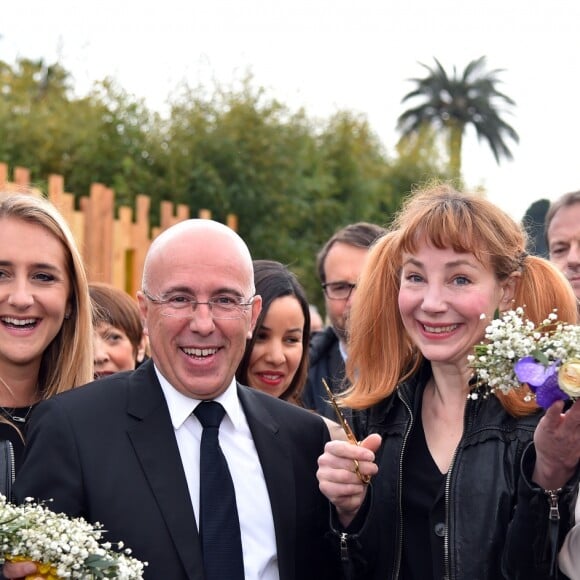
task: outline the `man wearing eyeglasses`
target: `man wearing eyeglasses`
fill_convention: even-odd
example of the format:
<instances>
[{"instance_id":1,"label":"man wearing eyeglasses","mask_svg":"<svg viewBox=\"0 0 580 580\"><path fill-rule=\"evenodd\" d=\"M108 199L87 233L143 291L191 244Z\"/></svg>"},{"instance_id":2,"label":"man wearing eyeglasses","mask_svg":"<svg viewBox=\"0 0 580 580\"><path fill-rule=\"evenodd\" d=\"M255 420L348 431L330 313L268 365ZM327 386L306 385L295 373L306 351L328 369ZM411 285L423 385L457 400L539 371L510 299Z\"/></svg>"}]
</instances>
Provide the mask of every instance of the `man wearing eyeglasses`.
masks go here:
<instances>
[{"instance_id":1,"label":"man wearing eyeglasses","mask_svg":"<svg viewBox=\"0 0 580 580\"><path fill-rule=\"evenodd\" d=\"M345 363L347 356L347 327L350 308L356 288L356 284L363 267L369 249L375 241L385 233L385 229L377 225L365 222L358 222L347 226L337 231L326 243L317 256L317 271L324 294L326 311L331 324L313 339L310 351L308 379L303 394L303 405L328 418L335 419L334 411L329 403L322 381L326 380L333 392L338 393L344 390L348 385L345 378ZM362 414L354 414L346 409L347 418L359 439L364 435L364 423Z\"/></svg>"},{"instance_id":2,"label":"man wearing eyeglasses","mask_svg":"<svg viewBox=\"0 0 580 580\"><path fill-rule=\"evenodd\" d=\"M187 220L169 228L153 241L145 261L142 288L137 297L150 344L151 358L133 372L119 373L40 403L33 413L25 458L14 489L19 502L28 496L51 501L51 509L102 523L110 541L123 541L137 558L148 562L144 577L149 580L329 580L338 577L339 547L327 545L328 503L319 491L316 476L317 460L330 436L320 416L235 382L235 374L261 309L261 297L255 295L251 255L241 237L225 226L209 220ZM4 575L13 579L35 570L32 563L6 564Z\"/></svg>"},{"instance_id":3,"label":"man wearing eyeglasses","mask_svg":"<svg viewBox=\"0 0 580 580\"><path fill-rule=\"evenodd\" d=\"M568 279L578 300L579 312L580 317L580 191L574 191L563 195L551 204L546 215L545 232L549 254L549 258L563 273ZM580 580L580 497L575 505L575 523L566 536L559 555L559 567L571 580Z\"/></svg>"}]
</instances>

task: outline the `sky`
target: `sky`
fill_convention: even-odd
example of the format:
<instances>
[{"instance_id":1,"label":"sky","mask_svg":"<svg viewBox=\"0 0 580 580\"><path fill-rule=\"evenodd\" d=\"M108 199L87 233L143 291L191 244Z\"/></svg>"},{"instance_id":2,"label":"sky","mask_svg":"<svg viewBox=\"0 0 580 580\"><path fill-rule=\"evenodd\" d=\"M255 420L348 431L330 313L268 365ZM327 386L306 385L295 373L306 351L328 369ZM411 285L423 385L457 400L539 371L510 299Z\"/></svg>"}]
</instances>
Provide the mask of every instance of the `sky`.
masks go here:
<instances>
[{"instance_id":1,"label":"sky","mask_svg":"<svg viewBox=\"0 0 580 580\"><path fill-rule=\"evenodd\" d=\"M518 220L535 200L556 198L566 192L580 189L579 155L576 140L580 134L580 116L577 103L580 92L580 39L576 30L580 21L579 0L187 0L166 0L157 3L144 0L101 0L91 3L74 0L14 0L3 3L0 19L0 60L13 64L17 58L42 58L50 64L58 60L72 76L76 94L84 94L94 81L112 76L128 92L144 100L150 109L164 112L168 97L184 82L192 86L232 86L250 72L255 87L264 87L269 97L278 99L294 111L302 106L311 119L326 119L338 111L347 110L365 116L391 156L397 141L396 118L405 110L401 98L415 86L409 79L424 76L420 62L432 66L436 57L450 73L455 65L460 72L470 61L486 55L488 69L502 69L500 90L516 100L516 107L503 118L519 132L520 144L507 141L515 159L497 164L485 142L479 143L472 131L466 134L463 151L463 173L468 189L483 187L491 199Z\"/></svg>"}]
</instances>

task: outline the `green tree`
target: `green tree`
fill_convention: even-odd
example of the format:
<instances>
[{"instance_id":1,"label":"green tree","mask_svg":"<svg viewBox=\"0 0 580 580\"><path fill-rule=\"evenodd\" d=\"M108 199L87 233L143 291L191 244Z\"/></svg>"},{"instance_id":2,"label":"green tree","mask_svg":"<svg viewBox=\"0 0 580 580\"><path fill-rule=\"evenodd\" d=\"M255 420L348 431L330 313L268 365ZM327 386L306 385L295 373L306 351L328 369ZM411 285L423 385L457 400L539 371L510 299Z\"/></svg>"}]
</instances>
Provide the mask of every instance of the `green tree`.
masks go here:
<instances>
[{"instance_id":1,"label":"green tree","mask_svg":"<svg viewBox=\"0 0 580 580\"><path fill-rule=\"evenodd\" d=\"M502 158L512 159L512 154L506 143L507 138L519 143L519 137L515 130L501 117L501 106L512 106L516 103L509 97L497 89L501 69L485 71L486 58L483 56L470 62L460 76L453 67L453 75L449 76L438 60L434 58L436 66L432 68L424 64L420 63L428 72L426 77L410 79L416 84L416 88L404 96L402 102L418 99L423 101L416 106L408 109L398 118L398 127L404 137L419 130L423 125L432 125L439 129L444 128L448 140L449 164L451 175L456 178L460 178L462 142L467 126L472 125L475 129L478 138L486 141L498 164Z\"/></svg>"},{"instance_id":2,"label":"green tree","mask_svg":"<svg viewBox=\"0 0 580 580\"><path fill-rule=\"evenodd\" d=\"M13 67L0 61L0 159L13 167L19 165L30 169L36 185L43 187L49 173L63 174L68 189L78 195L86 195L92 182L100 182L115 189L117 203L129 203L135 194L152 185L152 159L149 135L154 117L149 113L141 102L129 96L110 79L96 83L88 96L79 99L73 95L68 73L57 64L48 66L42 60L34 61L22 59Z\"/></svg>"},{"instance_id":3,"label":"green tree","mask_svg":"<svg viewBox=\"0 0 580 580\"><path fill-rule=\"evenodd\" d=\"M188 203L194 213L201 207L210 209L216 219L223 220L229 212L239 217L239 230L256 258L272 258L287 264L298 274L313 300L320 295L314 264L316 254L324 242L336 229L353 221L378 219L385 221L385 208L393 206L391 189L388 184L389 164L382 146L364 118L347 112L338 113L326 121L312 122L303 110L292 112L281 103L268 97L263 89L255 89L247 78L240 90L229 90L218 87L210 98L200 89L188 89L174 102L164 135L167 173L165 185L179 197L173 200Z\"/></svg>"},{"instance_id":4,"label":"green tree","mask_svg":"<svg viewBox=\"0 0 580 580\"><path fill-rule=\"evenodd\" d=\"M358 221L372 221L376 219L384 222L384 210L393 206L392 192L388 186L389 164L386 153L376 134L372 131L365 117L346 111L341 111L329 118L318 138L320 152L325 166L325 171L329 178L328 201L324 210L327 215L329 202L334 205L336 211L330 211L331 227L335 230L337 218L340 221L348 220L344 225ZM318 223L323 225L325 215L318 215Z\"/></svg>"},{"instance_id":5,"label":"green tree","mask_svg":"<svg viewBox=\"0 0 580 580\"><path fill-rule=\"evenodd\" d=\"M416 132L408 135L400 139L396 148L397 155L390 163L388 179L388 186L391 191L390 197L392 201L391 205L383 209L390 217L399 207L404 197L412 194L416 189L426 186L434 180L443 181L450 181L451 177L445 160L441 153L436 130L431 126L425 125Z\"/></svg>"},{"instance_id":6,"label":"green tree","mask_svg":"<svg viewBox=\"0 0 580 580\"><path fill-rule=\"evenodd\" d=\"M160 200L189 205L192 217L201 209L209 209L216 220L225 221L228 214L237 215L239 232L248 244L255 258L270 258L287 264L299 277L312 301L321 305L322 297L315 271L315 255L336 229L360 219L386 225L406 193L435 175L441 175L433 129L400 142L396 157L391 160L364 116L342 110L326 120L312 121L303 110L291 111L282 103L269 97L263 88L255 88L248 76L237 89L216 86L213 91L185 86L180 94L173 97L167 118L148 111L142 100L126 93L112 78L95 82L89 94L80 98L74 95L67 72L57 65L47 66L41 61L22 61L12 67L0 61L0 160L12 167L19 164L31 169L33 182L43 189L49 173L63 174L67 190L79 197L88 193L91 184L98 181L115 190L116 203L132 206L137 193L151 196L151 224L158 225Z\"/></svg>"},{"instance_id":7,"label":"green tree","mask_svg":"<svg viewBox=\"0 0 580 580\"><path fill-rule=\"evenodd\" d=\"M65 178L65 183L76 193L87 192L91 183L100 182L115 190L117 205L131 205L136 194L151 191L159 186L158 148L154 138L157 116L149 112L143 101L128 94L110 78L95 83L88 96L68 102L68 120L63 122L67 130L67 150L62 157L59 171Z\"/></svg>"},{"instance_id":8,"label":"green tree","mask_svg":"<svg viewBox=\"0 0 580 580\"><path fill-rule=\"evenodd\" d=\"M13 165L20 165L29 168L33 174L46 176L57 164L63 153L66 124L62 122L70 94L69 75L58 65L47 66L43 60L34 61L22 58L14 67L0 61L0 159Z\"/></svg>"}]
</instances>

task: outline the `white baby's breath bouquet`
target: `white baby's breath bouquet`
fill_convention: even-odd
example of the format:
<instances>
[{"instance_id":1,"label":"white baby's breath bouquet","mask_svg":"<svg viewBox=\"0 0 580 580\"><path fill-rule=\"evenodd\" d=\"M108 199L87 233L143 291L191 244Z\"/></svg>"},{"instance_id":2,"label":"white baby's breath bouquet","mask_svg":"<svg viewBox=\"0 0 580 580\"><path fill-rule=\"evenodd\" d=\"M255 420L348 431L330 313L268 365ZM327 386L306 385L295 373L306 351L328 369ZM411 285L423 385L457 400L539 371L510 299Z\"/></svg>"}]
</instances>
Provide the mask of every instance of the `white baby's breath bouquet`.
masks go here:
<instances>
[{"instance_id":1,"label":"white baby's breath bouquet","mask_svg":"<svg viewBox=\"0 0 580 580\"><path fill-rule=\"evenodd\" d=\"M131 551L123 548L122 541L115 545L117 549L113 549L113 545L102 541L103 528L100 524L90 524L82 518L70 518L63 514L54 513L43 504L34 502L30 497L21 505L15 505L7 501L6 497L0 494L0 559L7 562L32 561L36 563L40 574L48 580L80 579L89 580L112 578L119 580L140 580L143 576L144 563L130 556Z\"/></svg>"},{"instance_id":2,"label":"white baby's breath bouquet","mask_svg":"<svg viewBox=\"0 0 580 580\"><path fill-rule=\"evenodd\" d=\"M486 329L485 341L474 347L474 354L468 357L469 363L477 372L478 384L484 383L491 391L498 389L506 393L525 384L529 386L536 401L542 408L547 408L557 400L575 399L580 398L580 326L559 321L556 310L552 312L541 324L537 325L525 318L524 309L520 307L495 318Z\"/></svg>"}]
</instances>

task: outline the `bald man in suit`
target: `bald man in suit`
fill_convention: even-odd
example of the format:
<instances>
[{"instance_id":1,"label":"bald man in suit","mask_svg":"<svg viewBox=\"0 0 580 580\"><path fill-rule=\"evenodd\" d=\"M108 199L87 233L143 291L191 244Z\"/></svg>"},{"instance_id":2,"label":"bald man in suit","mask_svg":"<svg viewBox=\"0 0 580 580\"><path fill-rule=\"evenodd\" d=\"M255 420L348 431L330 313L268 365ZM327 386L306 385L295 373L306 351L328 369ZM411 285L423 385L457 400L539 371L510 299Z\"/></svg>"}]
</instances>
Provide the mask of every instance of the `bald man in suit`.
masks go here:
<instances>
[{"instance_id":1,"label":"bald man in suit","mask_svg":"<svg viewBox=\"0 0 580 580\"><path fill-rule=\"evenodd\" d=\"M142 289L137 295L151 349L151 359L133 372L120 373L40 403L31 419L26 455L14 488L18 501L27 496L53 500L52 509L103 523L110 541L123 540L137 557L148 562L144 577L153 580L206 580L198 522L200 514L200 443L202 427L193 410L204 401L218 401L226 411L219 429L219 439L234 484L242 546L244 575L247 580L305 580L338 577L338 548L325 539L329 516L328 504L319 491L316 478L317 460L330 436L321 417L236 383L234 375L261 308L261 298L254 295L252 260L245 243L231 229L210 220L187 220L169 228L154 240L145 261ZM25 575L31 563L5 564L4 573L9 579Z\"/></svg>"}]
</instances>

